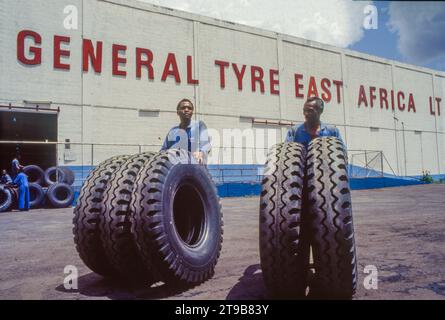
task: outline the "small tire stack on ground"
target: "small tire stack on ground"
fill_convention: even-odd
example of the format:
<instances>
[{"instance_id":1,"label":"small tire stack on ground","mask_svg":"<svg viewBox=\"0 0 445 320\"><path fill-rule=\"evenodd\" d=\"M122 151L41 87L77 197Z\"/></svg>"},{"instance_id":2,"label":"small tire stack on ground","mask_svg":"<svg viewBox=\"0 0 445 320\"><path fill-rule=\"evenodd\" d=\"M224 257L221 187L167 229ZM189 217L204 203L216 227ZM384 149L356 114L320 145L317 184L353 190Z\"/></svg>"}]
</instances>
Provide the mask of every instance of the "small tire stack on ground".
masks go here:
<instances>
[{"instance_id":1,"label":"small tire stack on ground","mask_svg":"<svg viewBox=\"0 0 445 320\"><path fill-rule=\"evenodd\" d=\"M43 205L46 199L54 208L64 208L68 207L73 203L74 197L74 191L71 185L74 183L74 173L69 168L63 167L51 167L44 171L38 165L29 165L24 167L24 172L28 177L30 193L30 208L37 208Z\"/></svg>"},{"instance_id":2,"label":"small tire stack on ground","mask_svg":"<svg viewBox=\"0 0 445 320\"><path fill-rule=\"evenodd\" d=\"M45 177L45 173L39 166L35 165L28 165L23 168L24 173L28 176L28 182L30 183L34 183L39 185L43 185L44 183Z\"/></svg>"},{"instance_id":3,"label":"small tire stack on ground","mask_svg":"<svg viewBox=\"0 0 445 320\"><path fill-rule=\"evenodd\" d=\"M45 180L45 173L40 166L36 165L28 165L23 168L24 173L28 176L29 189L30 197L29 202L30 200L30 208L33 209L38 208L43 205L45 197L45 191L43 188Z\"/></svg>"},{"instance_id":4,"label":"small tire stack on ground","mask_svg":"<svg viewBox=\"0 0 445 320\"><path fill-rule=\"evenodd\" d=\"M46 191L46 196L47 202L54 208L64 208L69 207L73 203L74 197L74 190L71 185L73 184L75 179L74 174L69 168L56 166L47 169L44 174L44 179L45 183L48 187Z\"/></svg>"},{"instance_id":5,"label":"small tire stack on ground","mask_svg":"<svg viewBox=\"0 0 445 320\"><path fill-rule=\"evenodd\" d=\"M306 154L302 145L294 143L285 143L277 145L269 155L262 187L260 203L260 249L262 269L266 287L273 297L302 297L306 288L309 269L308 261L310 244L312 248L315 272L315 281L310 287L311 296L327 298L351 298L356 289L357 279L357 266L352 218L351 199L348 181L346 151L342 142L335 137L321 137L311 141Z\"/></svg>"},{"instance_id":6,"label":"small tire stack on ground","mask_svg":"<svg viewBox=\"0 0 445 320\"><path fill-rule=\"evenodd\" d=\"M29 183L30 203L30 208L32 209L37 208L41 206L45 198L45 192L41 185L37 183Z\"/></svg>"},{"instance_id":7,"label":"small tire stack on ground","mask_svg":"<svg viewBox=\"0 0 445 320\"><path fill-rule=\"evenodd\" d=\"M121 279L133 284L148 284L158 281L188 285L198 284L212 277L220 253L222 241L222 212L215 186L206 168L195 163L189 153L182 150L167 150L156 153L144 153L132 156L121 156L112 158L102 163L92 171L83 185L74 214L74 239L80 256L87 266L95 272L105 276Z\"/></svg>"},{"instance_id":8,"label":"small tire stack on ground","mask_svg":"<svg viewBox=\"0 0 445 320\"><path fill-rule=\"evenodd\" d=\"M69 185L73 184L75 179L74 174L71 170L65 167L50 167L45 171L44 176L44 180L47 186L50 186L56 183L64 183Z\"/></svg>"},{"instance_id":9,"label":"small tire stack on ground","mask_svg":"<svg viewBox=\"0 0 445 320\"><path fill-rule=\"evenodd\" d=\"M9 210L12 206L14 202L14 196L13 192L11 188L4 185L0 185L0 212L4 212Z\"/></svg>"}]
</instances>

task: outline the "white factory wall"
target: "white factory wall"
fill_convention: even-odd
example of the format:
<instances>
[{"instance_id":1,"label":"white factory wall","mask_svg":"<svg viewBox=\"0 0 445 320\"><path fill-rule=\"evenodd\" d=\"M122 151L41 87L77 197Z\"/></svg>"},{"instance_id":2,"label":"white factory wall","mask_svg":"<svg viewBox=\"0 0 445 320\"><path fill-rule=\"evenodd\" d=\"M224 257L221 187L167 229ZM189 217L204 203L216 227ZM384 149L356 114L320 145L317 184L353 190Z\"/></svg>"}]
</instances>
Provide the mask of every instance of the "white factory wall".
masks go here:
<instances>
[{"instance_id":1,"label":"white factory wall","mask_svg":"<svg viewBox=\"0 0 445 320\"><path fill-rule=\"evenodd\" d=\"M16 0L12 1L6 0L0 0L0 60L1 65L0 86L0 98L2 102L24 102L22 100L54 102L70 104L80 104L82 99L81 72L81 31L70 31L71 41L70 48L78 48L71 51L70 63L71 71L53 69L53 35L67 35L63 26L64 15L63 8L70 3L80 8L82 1L78 0L71 1L60 1L56 0L42 1ZM37 66L25 66L18 61L16 47L18 33L23 30L31 30L40 34L42 38L42 64Z\"/></svg>"},{"instance_id":2,"label":"white factory wall","mask_svg":"<svg viewBox=\"0 0 445 320\"><path fill-rule=\"evenodd\" d=\"M266 148L262 139L256 139L256 134L268 131L271 135L269 143L282 140L289 126L251 124L251 118L303 122L302 106L307 96L310 76L314 76L319 94L323 93L320 83L324 77L330 81L331 100L327 104L321 121L337 125L350 150L382 150L388 162L384 161L384 172L418 176L425 169L434 174L443 173L445 166L445 106L439 115L430 115L429 96L445 98L445 74L431 70L407 65L284 35L149 5L131 0L86 0L14 1L0 0L0 62L2 71L0 75L0 103L24 105L24 101L51 102L52 109L60 106L59 123L59 142L69 138L72 143L147 144L142 150L158 150L169 128L179 122L175 110L177 102L184 97L192 99L196 107L196 118L204 120L214 136L212 140L219 154L213 158L219 163L238 162L228 141L223 141L224 129L254 129L255 140L253 144L244 142L242 162L261 164L265 158L251 147ZM75 165L96 163L115 153L137 152L138 146L95 146L92 155L91 148L72 145L68 154L61 145L58 152L59 163ZM17 33L27 28L42 35L42 64L37 66L22 65L16 58ZM89 72L82 72L82 38L103 42L102 74L96 74L89 64ZM53 69L53 35L69 36L72 42L63 49L70 49L70 57L62 61L71 64L68 72ZM154 80L148 79L148 72L143 68L141 80L136 77L135 47L150 49L153 53ZM396 101L395 110L380 108L379 88L385 88L389 94L391 89L405 92L405 111L398 110ZM113 76L111 59L113 44L126 45L126 77ZM225 88L220 88L220 70L214 60L221 60L246 66L242 90L238 90L238 83L231 65L225 69ZM70 3L80 8L79 30L64 30L63 25L63 8ZM175 53L181 78L179 85L172 76L161 82L161 76L168 53ZM251 92L251 66L260 66L264 71L265 92ZM369 87L376 87L374 107L357 106L360 85L364 86L369 105ZM279 70L280 94L270 94L269 70ZM187 84L187 56L193 56L193 78L199 80L199 85ZM295 73L304 75L301 79L303 98L295 97ZM408 93L414 94L416 113L408 112ZM341 101L337 103L337 91L332 80L342 80Z\"/></svg>"}]
</instances>

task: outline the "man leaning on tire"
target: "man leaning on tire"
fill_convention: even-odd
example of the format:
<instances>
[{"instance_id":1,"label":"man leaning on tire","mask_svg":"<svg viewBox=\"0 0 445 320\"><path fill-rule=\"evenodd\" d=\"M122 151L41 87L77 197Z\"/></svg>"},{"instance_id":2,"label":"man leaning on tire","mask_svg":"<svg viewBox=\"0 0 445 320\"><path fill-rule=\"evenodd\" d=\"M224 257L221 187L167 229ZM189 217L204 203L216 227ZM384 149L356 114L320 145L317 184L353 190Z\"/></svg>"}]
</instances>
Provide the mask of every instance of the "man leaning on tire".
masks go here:
<instances>
[{"instance_id":1,"label":"man leaning on tire","mask_svg":"<svg viewBox=\"0 0 445 320\"><path fill-rule=\"evenodd\" d=\"M286 137L285 142L295 142L303 144L307 148L311 140L312 140L318 137L327 136L332 136L337 138L343 142L338 129L335 126L327 125L320 121L321 114L323 113L324 108L324 104L323 100L317 97L309 97L304 105L303 112L305 118L305 122L297 127L297 125L289 129Z\"/></svg>"},{"instance_id":2,"label":"man leaning on tire","mask_svg":"<svg viewBox=\"0 0 445 320\"><path fill-rule=\"evenodd\" d=\"M181 99L177 106L177 114L180 119L180 124L171 128L167 135L161 148L161 150L166 150L172 148L181 149L185 149L192 153L193 155L200 164L205 164L207 161L207 156L211 148L207 128L203 121L196 121L192 119L194 108L193 103L188 99Z\"/></svg>"}]
</instances>

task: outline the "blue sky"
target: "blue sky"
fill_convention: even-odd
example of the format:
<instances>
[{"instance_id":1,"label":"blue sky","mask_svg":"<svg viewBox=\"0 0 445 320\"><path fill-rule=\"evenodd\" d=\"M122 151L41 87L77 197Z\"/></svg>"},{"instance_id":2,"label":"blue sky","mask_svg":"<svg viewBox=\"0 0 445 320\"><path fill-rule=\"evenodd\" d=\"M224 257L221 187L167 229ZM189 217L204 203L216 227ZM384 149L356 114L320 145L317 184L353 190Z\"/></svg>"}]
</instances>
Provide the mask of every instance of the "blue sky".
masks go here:
<instances>
[{"instance_id":1,"label":"blue sky","mask_svg":"<svg viewBox=\"0 0 445 320\"><path fill-rule=\"evenodd\" d=\"M398 39L398 35L394 32L389 31L387 24L389 19L388 10L388 2L384 1L373 1L378 10L378 29L372 29L368 30L364 29L364 36L360 41L353 44L348 47L349 49L362 52L381 57L394 60L402 61L404 60L397 47Z\"/></svg>"},{"instance_id":2,"label":"blue sky","mask_svg":"<svg viewBox=\"0 0 445 320\"><path fill-rule=\"evenodd\" d=\"M364 30L364 34L361 40L347 47L354 50L385 58L404 62L439 70L445 71L445 28L445 3L437 4L423 2L423 6L419 11L419 7L414 5L422 5L420 1L414 4L410 3L399 3L397 8L392 8L395 10L403 10L402 6L415 17L423 15L426 17L421 21L413 19L410 24L413 30L418 31L410 33L411 30L404 30L406 37L415 38L412 40L418 43L419 48L415 48L411 51L422 50L420 47L425 47L427 52L434 50L429 50L428 47L437 48L437 56L429 58L428 55L421 57L412 57L415 52L408 51L405 55L401 52L399 45L401 36L397 31L391 30L390 6L395 2L381 1L374 1L373 4L378 8L378 29ZM432 5L437 6L435 10L427 10ZM426 24L424 20L433 22L431 24ZM407 21L411 16L406 16ZM424 37L425 41L419 40Z\"/></svg>"},{"instance_id":3,"label":"blue sky","mask_svg":"<svg viewBox=\"0 0 445 320\"><path fill-rule=\"evenodd\" d=\"M222 0L139 0L162 6L190 12L295 36L394 60L445 71L445 1L438 2L400 1L363 1L341 0ZM363 26L365 15L364 10L367 5L373 5L377 7L378 15L378 30L366 30Z\"/></svg>"}]
</instances>

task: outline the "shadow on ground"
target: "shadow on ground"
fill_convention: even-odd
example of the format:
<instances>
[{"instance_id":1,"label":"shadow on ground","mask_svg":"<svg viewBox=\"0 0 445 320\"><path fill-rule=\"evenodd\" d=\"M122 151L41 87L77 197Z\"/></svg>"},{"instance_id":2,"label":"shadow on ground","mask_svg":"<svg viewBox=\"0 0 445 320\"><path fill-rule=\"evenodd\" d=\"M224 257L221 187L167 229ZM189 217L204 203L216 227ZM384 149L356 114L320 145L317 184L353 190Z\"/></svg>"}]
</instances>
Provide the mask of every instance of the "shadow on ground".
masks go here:
<instances>
[{"instance_id":1,"label":"shadow on ground","mask_svg":"<svg viewBox=\"0 0 445 320\"><path fill-rule=\"evenodd\" d=\"M259 300L268 299L266 289L264 285L263 278L260 265L255 263L255 265L251 265L244 270L243 276L239 280L237 284L231 289L226 298L226 300Z\"/></svg>"},{"instance_id":2,"label":"shadow on ground","mask_svg":"<svg viewBox=\"0 0 445 320\"><path fill-rule=\"evenodd\" d=\"M333 299L331 297L324 295L317 289L317 279L313 270L314 269L310 269L308 275L308 287L307 296L303 297L289 297L285 298L281 297L273 297L269 295L264 284L261 268L262 267L258 264L247 267L236 285L231 289L226 298L226 300L254 300L277 299L287 299L320 300Z\"/></svg>"},{"instance_id":3,"label":"shadow on ground","mask_svg":"<svg viewBox=\"0 0 445 320\"><path fill-rule=\"evenodd\" d=\"M173 286L161 283L155 284L151 286L143 283L135 285L129 285L126 283L103 277L95 273L92 272L78 278L78 290L66 290L63 284L55 288L57 291L65 293L78 293L84 296L93 297L106 297L112 300L128 300L151 299L162 299L177 295L187 290L191 289L191 287L173 287Z\"/></svg>"}]
</instances>

